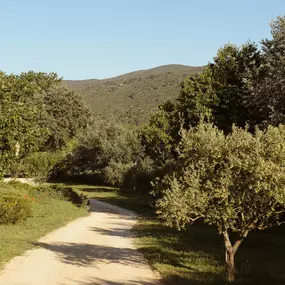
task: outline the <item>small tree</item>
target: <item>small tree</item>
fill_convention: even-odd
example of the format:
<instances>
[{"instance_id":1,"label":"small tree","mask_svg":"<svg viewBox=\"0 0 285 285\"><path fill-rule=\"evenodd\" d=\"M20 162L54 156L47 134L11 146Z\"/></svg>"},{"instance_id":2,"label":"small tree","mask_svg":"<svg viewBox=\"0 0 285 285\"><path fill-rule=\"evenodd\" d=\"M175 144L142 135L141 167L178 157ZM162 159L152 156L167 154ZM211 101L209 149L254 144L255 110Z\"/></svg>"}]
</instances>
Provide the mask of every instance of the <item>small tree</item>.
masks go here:
<instances>
[{"instance_id":1,"label":"small tree","mask_svg":"<svg viewBox=\"0 0 285 285\"><path fill-rule=\"evenodd\" d=\"M180 155L175 172L165 177L160 185L163 197L157 201L158 213L167 223L180 229L192 223L198 219L203 219L205 223L216 226L219 234L223 235L226 252L226 265L227 279L232 282L235 277L234 257L237 250L250 231L255 230L262 230L282 223L281 216L285 211L285 126L275 127L269 127L267 131L256 130L255 136L246 130L233 127L233 132L227 136L212 125L200 123L197 128L186 131L182 134L182 141L178 150ZM233 232L239 237L235 240L231 240Z\"/></svg>"}]
</instances>

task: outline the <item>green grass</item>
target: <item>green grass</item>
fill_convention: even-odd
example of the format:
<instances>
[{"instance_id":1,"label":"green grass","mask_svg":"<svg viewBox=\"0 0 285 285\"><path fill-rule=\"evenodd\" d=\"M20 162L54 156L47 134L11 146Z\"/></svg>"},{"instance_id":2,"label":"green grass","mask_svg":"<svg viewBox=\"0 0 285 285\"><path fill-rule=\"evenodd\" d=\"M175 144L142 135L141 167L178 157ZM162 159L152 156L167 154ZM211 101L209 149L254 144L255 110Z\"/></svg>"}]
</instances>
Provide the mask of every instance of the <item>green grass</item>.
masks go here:
<instances>
[{"instance_id":1,"label":"green grass","mask_svg":"<svg viewBox=\"0 0 285 285\"><path fill-rule=\"evenodd\" d=\"M0 266L1 266L15 256L22 254L25 251L33 247L33 243L46 234L66 224L74 219L87 215L86 209L78 208L70 202L49 197L46 193L40 193L33 187L18 183L13 183L9 184L0 184L0 192L13 192L25 196L34 197L34 201L31 201L32 205L32 216L25 221L20 222L14 225L0 225Z\"/></svg>"},{"instance_id":2,"label":"green grass","mask_svg":"<svg viewBox=\"0 0 285 285\"><path fill-rule=\"evenodd\" d=\"M165 226L152 215L151 208L147 205L150 201L150 197L146 195L139 195L130 191L124 191L113 188L76 185L75 188L80 192L88 195L89 198L93 198L129 209L134 211L141 215L141 218L134 229L137 235L136 244L138 249L142 252L149 262L151 266L161 274L164 284L169 285L203 285L217 285L228 284L224 279L224 251L222 237L218 235L216 229L202 224L191 226L187 230L179 232ZM236 262L238 273L237 281L231 284L265 285L269 285L285 284L285 228L282 227L264 232L257 232L251 233L247 239L241 246L236 255Z\"/></svg>"},{"instance_id":3,"label":"green grass","mask_svg":"<svg viewBox=\"0 0 285 285\"><path fill-rule=\"evenodd\" d=\"M118 206L135 212L141 214L145 216L149 216L153 214L152 207L150 206L151 202L151 196L144 194L140 194L140 199L138 199L138 195L133 191L111 187L94 186L86 185L72 185L72 188L76 190L80 193L85 195L89 198L93 198L107 203L114 204Z\"/></svg>"}]
</instances>

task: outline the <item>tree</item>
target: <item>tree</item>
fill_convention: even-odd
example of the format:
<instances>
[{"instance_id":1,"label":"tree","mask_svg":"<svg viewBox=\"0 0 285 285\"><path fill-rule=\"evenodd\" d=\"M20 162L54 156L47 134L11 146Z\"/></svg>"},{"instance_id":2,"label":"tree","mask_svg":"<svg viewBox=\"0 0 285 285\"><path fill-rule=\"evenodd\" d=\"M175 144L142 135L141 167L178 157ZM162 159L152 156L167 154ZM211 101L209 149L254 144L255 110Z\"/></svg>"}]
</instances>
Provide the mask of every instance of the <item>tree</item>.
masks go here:
<instances>
[{"instance_id":1,"label":"tree","mask_svg":"<svg viewBox=\"0 0 285 285\"><path fill-rule=\"evenodd\" d=\"M45 112L41 121L40 124L48 129L48 136L45 142L41 148L41 150L53 151L61 148L67 145L69 141L82 132L82 131L86 130L91 121L91 113L89 108L85 105L82 97L78 94L66 88L61 84L55 84L55 85L46 90L43 94L43 103L45 107Z\"/></svg>"},{"instance_id":2,"label":"tree","mask_svg":"<svg viewBox=\"0 0 285 285\"><path fill-rule=\"evenodd\" d=\"M0 147L1 151L0 156L0 160L1 174L8 171L12 163L25 157L30 153L38 150L53 151L64 146L81 131L87 127L91 115L89 109L84 105L81 97L77 94L64 87L60 78L54 73L47 74L43 73L28 72L17 75L7 75L0 72Z\"/></svg>"},{"instance_id":3,"label":"tree","mask_svg":"<svg viewBox=\"0 0 285 285\"><path fill-rule=\"evenodd\" d=\"M285 126L270 127L265 131L257 130L254 135L246 130L234 127L232 133L227 136L215 126L208 124L200 123L198 126L182 133L182 140L178 148L179 158L176 163L176 169L159 183L156 190L163 197L157 201L158 212L168 225L175 226L179 229L199 219L210 225L216 225L219 234L223 235L226 254L226 268L228 281L233 281L235 276L234 256L237 250L250 231L266 229L284 222L281 218L285 211ZM234 241L234 234L238 236Z\"/></svg>"},{"instance_id":4,"label":"tree","mask_svg":"<svg viewBox=\"0 0 285 285\"><path fill-rule=\"evenodd\" d=\"M174 142L175 134L179 132L173 129L177 125L173 119L176 114L175 112L174 105L170 102L166 102L164 105L160 106L158 111L152 115L150 119L148 124L141 130L140 135L143 146L146 154L155 162L158 167L162 165L172 158L173 150L173 145L175 145L175 140Z\"/></svg>"},{"instance_id":5,"label":"tree","mask_svg":"<svg viewBox=\"0 0 285 285\"><path fill-rule=\"evenodd\" d=\"M253 78L256 71L260 66L262 62L262 58L260 52L254 43L249 42L240 47L230 44L225 45L224 47L218 50L217 54L214 58L214 62L207 65L201 74L197 74L191 75L182 82L180 95L178 96L176 106L177 110L181 115L184 122L183 127L187 129L192 126L196 126L202 118L205 122L206 121L215 123L218 127L226 132L230 132L233 124L243 127L247 124L251 124L251 114L248 110L246 103L250 90L248 81Z\"/></svg>"},{"instance_id":6,"label":"tree","mask_svg":"<svg viewBox=\"0 0 285 285\"><path fill-rule=\"evenodd\" d=\"M226 45L218 51L213 63L209 63L200 74L192 74L181 83L181 88L180 93L175 102L166 102L160 106L158 111L151 117L148 125L145 129L142 135L142 140L146 153L155 161L157 166L162 166L168 161L176 158L175 146L180 142L181 138L180 132L182 128L187 129L197 125L202 120L208 122L212 122L227 133L231 132L232 123L244 128L247 123L251 126L253 112L250 112L251 108L247 103L250 90L249 82L261 64L261 56L255 44L248 42L240 48L231 44Z\"/></svg>"},{"instance_id":7,"label":"tree","mask_svg":"<svg viewBox=\"0 0 285 285\"><path fill-rule=\"evenodd\" d=\"M35 101L37 98L41 98L41 101L43 112L39 121L38 124L48 130L48 135L43 145L41 145L41 150L45 150L52 151L63 147L82 130L86 129L90 121L91 113L88 107L84 103L82 96L66 88L62 83L62 79L58 77L58 75L54 73L46 74L48 73L36 73L31 71L26 73L22 73L19 77L19 80L29 82L38 87L38 92L31 95L31 100Z\"/></svg>"},{"instance_id":8,"label":"tree","mask_svg":"<svg viewBox=\"0 0 285 285\"><path fill-rule=\"evenodd\" d=\"M47 135L47 131L45 127L38 124L44 111L41 96L36 96L41 90L33 81L14 75L7 75L1 72L0 77L0 140L0 164L1 168L0 173L3 175L5 171L9 168L13 160L18 156L26 155L29 152L37 149L40 142L43 142Z\"/></svg>"},{"instance_id":9,"label":"tree","mask_svg":"<svg viewBox=\"0 0 285 285\"><path fill-rule=\"evenodd\" d=\"M250 107L250 112L255 115L251 123L258 125L262 128L265 128L269 125L273 125L277 126L281 123L284 124L285 120L285 105L284 101L285 91L285 17L279 17L271 23L271 29L272 39L266 39L261 42L262 46L262 64L258 70L257 75L250 79L249 86L251 91L247 103Z\"/></svg>"},{"instance_id":10,"label":"tree","mask_svg":"<svg viewBox=\"0 0 285 285\"><path fill-rule=\"evenodd\" d=\"M212 71L209 64L201 74L195 74L191 75L187 78L181 83L181 88L180 93L177 99L177 103L176 105L177 111L183 119L183 125L186 129L190 127L198 124L200 120L212 121L213 117L213 107L217 99L216 96L214 88L213 90L212 77Z\"/></svg>"}]
</instances>

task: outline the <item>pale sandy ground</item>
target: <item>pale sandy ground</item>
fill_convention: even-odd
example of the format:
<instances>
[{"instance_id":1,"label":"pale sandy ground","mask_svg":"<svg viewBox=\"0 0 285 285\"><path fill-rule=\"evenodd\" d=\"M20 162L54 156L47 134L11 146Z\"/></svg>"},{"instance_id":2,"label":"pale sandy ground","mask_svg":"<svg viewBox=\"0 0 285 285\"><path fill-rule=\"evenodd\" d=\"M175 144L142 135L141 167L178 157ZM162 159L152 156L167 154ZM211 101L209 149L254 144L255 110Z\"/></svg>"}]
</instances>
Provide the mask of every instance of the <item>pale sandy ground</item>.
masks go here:
<instances>
[{"instance_id":1,"label":"pale sandy ground","mask_svg":"<svg viewBox=\"0 0 285 285\"><path fill-rule=\"evenodd\" d=\"M10 182L15 181L20 182L26 184L28 184L32 186L36 186L37 184L34 180L33 178L4 178L3 181L7 183Z\"/></svg>"},{"instance_id":2,"label":"pale sandy ground","mask_svg":"<svg viewBox=\"0 0 285 285\"><path fill-rule=\"evenodd\" d=\"M99 201L91 200L90 206L91 211L89 216L77 220L60 229L55 231L43 238L38 243L39 247L29 251L22 255L13 259L0 273L0 284L3 285L156 285L160 284L158 275L152 271L147 263L134 247L132 234L130 230L136 222L136 217L134 213Z\"/></svg>"}]
</instances>

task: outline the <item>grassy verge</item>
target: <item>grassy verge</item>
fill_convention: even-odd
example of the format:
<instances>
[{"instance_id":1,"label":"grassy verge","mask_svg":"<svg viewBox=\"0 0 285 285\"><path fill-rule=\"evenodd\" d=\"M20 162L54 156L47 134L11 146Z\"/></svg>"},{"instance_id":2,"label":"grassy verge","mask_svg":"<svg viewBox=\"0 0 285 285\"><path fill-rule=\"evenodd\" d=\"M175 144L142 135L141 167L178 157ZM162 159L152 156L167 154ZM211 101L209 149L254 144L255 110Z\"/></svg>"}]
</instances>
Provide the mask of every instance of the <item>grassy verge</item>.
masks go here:
<instances>
[{"instance_id":1,"label":"grassy verge","mask_svg":"<svg viewBox=\"0 0 285 285\"><path fill-rule=\"evenodd\" d=\"M45 193L39 193L35 187L18 183L13 183L9 184L0 184L0 192L14 192L27 197L31 199L32 203L32 216L25 221L20 222L14 225L0 225L0 266L1 266L15 256L22 254L25 251L33 247L33 243L37 241L41 237L53 230L62 226L76 218L87 215L87 211L85 209L76 207L72 203L49 196Z\"/></svg>"},{"instance_id":2,"label":"grassy verge","mask_svg":"<svg viewBox=\"0 0 285 285\"><path fill-rule=\"evenodd\" d=\"M93 198L126 208L141 214L141 219L134 229L138 237L136 243L139 250L142 251L152 267L160 273L163 279L163 283L169 285L200 285L205 284L210 285L217 285L228 284L224 279L224 251L222 238L217 234L216 229L202 224L189 227L189 229L179 232L173 229L163 226L161 222L156 219L148 205L150 201L150 197L146 195L141 195L128 191L122 191L113 188L76 185L75 188L80 192L88 195L89 198ZM251 233L248 238L242 245L237 253L236 259L236 263L238 271L238 280L231 284L265 285L269 285L285 284L285 227L280 228L265 232L259 232Z\"/></svg>"}]
</instances>

